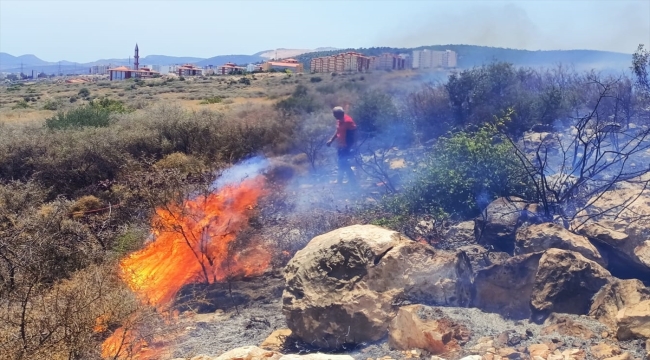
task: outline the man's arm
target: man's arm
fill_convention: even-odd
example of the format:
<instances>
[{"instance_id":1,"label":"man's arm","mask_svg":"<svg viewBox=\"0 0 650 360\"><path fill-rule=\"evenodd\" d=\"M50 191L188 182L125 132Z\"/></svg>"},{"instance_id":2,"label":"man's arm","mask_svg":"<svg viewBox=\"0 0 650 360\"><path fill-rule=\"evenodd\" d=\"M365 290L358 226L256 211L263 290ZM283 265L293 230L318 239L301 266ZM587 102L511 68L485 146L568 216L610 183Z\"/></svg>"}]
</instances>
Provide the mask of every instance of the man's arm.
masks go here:
<instances>
[{"instance_id":1,"label":"man's arm","mask_svg":"<svg viewBox=\"0 0 650 360\"><path fill-rule=\"evenodd\" d=\"M337 136L337 132L335 132L333 136L332 135L331 139L325 144L329 147L334 140L335 140Z\"/></svg>"}]
</instances>

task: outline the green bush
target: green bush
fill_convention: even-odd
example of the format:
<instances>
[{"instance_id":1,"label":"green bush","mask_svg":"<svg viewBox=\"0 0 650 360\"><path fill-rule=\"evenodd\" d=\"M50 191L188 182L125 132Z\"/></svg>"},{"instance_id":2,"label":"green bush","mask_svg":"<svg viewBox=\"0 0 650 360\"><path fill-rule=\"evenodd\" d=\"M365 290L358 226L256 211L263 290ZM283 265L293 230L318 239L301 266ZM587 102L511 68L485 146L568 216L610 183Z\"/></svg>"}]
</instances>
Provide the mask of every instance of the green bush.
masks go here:
<instances>
[{"instance_id":1,"label":"green bush","mask_svg":"<svg viewBox=\"0 0 650 360\"><path fill-rule=\"evenodd\" d=\"M280 101L276 105L276 109L286 114L298 114L311 113L317 110L318 106L313 96L308 93L308 89L303 85L298 85L290 97Z\"/></svg>"},{"instance_id":2,"label":"green bush","mask_svg":"<svg viewBox=\"0 0 650 360\"><path fill-rule=\"evenodd\" d=\"M398 119L397 109L393 102L392 97L385 93L378 90L371 90L362 94L357 102L353 107L351 111L351 115L359 127L360 131L370 134L375 134L380 131L385 129L391 124L395 123Z\"/></svg>"},{"instance_id":3,"label":"green bush","mask_svg":"<svg viewBox=\"0 0 650 360\"><path fill-rule=\"evenodd\" d=\"M206 98L199 103L201 104L213 104L220 103L224 100L221 97L217 96L212 96L214 97L210 97Z\"/></svg>"},{"instance_id":4,"label":"green bush","mask_svg":"<svg viewBox=\"0 0 650 360\"><path fill-rule=\"evenodd\" d=\"M29 108L29 104L24 100L22 100L18 102L11 108L13 109L24 109Z\"/></svg>"},{"instance_id":5,"label":"green bush","mask_svg":"<svg viewBox=\"0 0 650 360\"><path fill-rule=\"evenodd\" d=\"M89 96L90 95L90 91L86 88L83 88L79 90L78 95L79 96L83 98L85 98Z\"/></svg>"},{"instance_id":6,"label":"green bush","mask_svg":"<svg viewBox=\"0 0 650 360\"><path fill-rule=\"evenodd\" d=\"M109 125L110 111L103 108L95 107L88 105L90 106L82 106L65 112L61 111L56 115L46 120L45 124L47 128L52 129L78 128L81 127L105 127Z\"/></svg>"},{"instance_id":7,"label":"green bush","mask_svg":"<svg viewBox=\"0 0 650 360\"><path fill-rule=\"evenodd\" d=\"M89 104L92 108L99 109L107 110L109 112L122 113L126 113L134 110L126 107L122 101L111 99L105 97L98 100L92 100Z\"/></svg>"},{"instance_id":8,"label":"green bush","mask_svg":"<svg viewBox=\"0 0 650 360\"><path fill-rule=\"evenodd\" d=\"M322 78L317 76L310 78L310 82L315 83L317 83L322 81Z\"/></svg>"},{"instance_id":9,"label":"green bush","mask_svg":"<svg viewBox=\"0 0 650 360\"><path fill-rule=\"evenodd\" d=\"M430 213L435 215L444 214L465 218L476 216L490 202L500 196L517 196L528 199L534 198L533 185L515 154L511 145L498 135L494 127L487 124L475 133L461 131L449 137L440 138L430 155L426 158L415 179L403 193L387 201L389 208L396 214Z\"/></svg>"}]
</instances>

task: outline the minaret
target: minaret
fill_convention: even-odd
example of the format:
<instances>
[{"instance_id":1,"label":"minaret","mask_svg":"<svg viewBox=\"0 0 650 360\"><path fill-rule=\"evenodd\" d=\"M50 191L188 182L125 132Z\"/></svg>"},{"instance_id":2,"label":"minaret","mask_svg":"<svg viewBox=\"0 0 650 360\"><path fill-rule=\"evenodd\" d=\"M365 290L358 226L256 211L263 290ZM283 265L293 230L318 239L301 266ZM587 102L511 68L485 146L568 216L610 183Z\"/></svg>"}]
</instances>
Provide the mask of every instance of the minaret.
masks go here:
<instances>
[{"instance_id":1,"label":"minaret","mask_svg":"<svg viewBox=\"0 0 650 360\"><path fill-rule=\"evenodd\" d=\"M139 51L137 43L136 44L135 48L134 61L134 70L138 70L139 66Z\"/></svg>"}]
</instances>

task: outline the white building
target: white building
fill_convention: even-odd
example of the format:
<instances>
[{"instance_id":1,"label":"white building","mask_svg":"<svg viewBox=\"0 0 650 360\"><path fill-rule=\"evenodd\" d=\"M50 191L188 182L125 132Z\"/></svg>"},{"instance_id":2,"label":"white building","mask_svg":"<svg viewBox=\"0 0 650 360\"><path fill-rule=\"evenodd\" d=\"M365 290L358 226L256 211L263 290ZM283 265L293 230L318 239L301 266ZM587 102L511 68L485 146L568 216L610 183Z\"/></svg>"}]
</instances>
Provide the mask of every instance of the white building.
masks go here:
<instances>
[{"instance_id":1,"label":"white building","mask_svg":"<svg viewBox=\"0 0 650 360\"><path fill-rule=\"evenodd\" d=\"M259 67L254 64L248 64L246 67L246 71L249 72L253 72Z\"/></svg>"},{"instance_id":2,"label":"white building","mask_svg":"<svg viewBox=\"0 0 650 360\"><path fill-rule=\"evenodd\" d=\"M412 69L425 69L448 68L452 68L457 67L457 53L451 50L441 51L431 51L426 49L424 50L415 50L412 54Z\"/></svg>"}]
</instances>

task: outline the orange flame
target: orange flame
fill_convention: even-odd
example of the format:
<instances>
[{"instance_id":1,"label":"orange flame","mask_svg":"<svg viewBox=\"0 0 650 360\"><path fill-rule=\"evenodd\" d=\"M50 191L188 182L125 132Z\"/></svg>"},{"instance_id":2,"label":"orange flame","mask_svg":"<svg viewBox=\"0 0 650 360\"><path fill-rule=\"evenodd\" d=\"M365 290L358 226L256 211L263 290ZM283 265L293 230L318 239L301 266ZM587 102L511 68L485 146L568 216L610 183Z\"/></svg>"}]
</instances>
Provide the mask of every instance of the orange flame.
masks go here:
<instances>
[{"instance_id":1,"label":"orange flame","mask_svg":"<svg viewBox=\"0 0 650 360\"><path fill-rule=\"evenodd\" d=\"M124 278L132 290L146 297L149 303L156 306L163 306L169 304L180 289L187 284L200 282L211 283L222 281L229 276L250 276L260 274L267 269L271 255L266 251L257 251L253 249L235 254L232 250L232 245L238 234L248 223L248 210L253 209L259 197L265 194L263 177L259 176L235 186L226 186L215 193L189 200L180 205L172 205L157 209L153 220L154 240L146 247L121 261L121 267Z\"/></svg>"}]
</instances>

